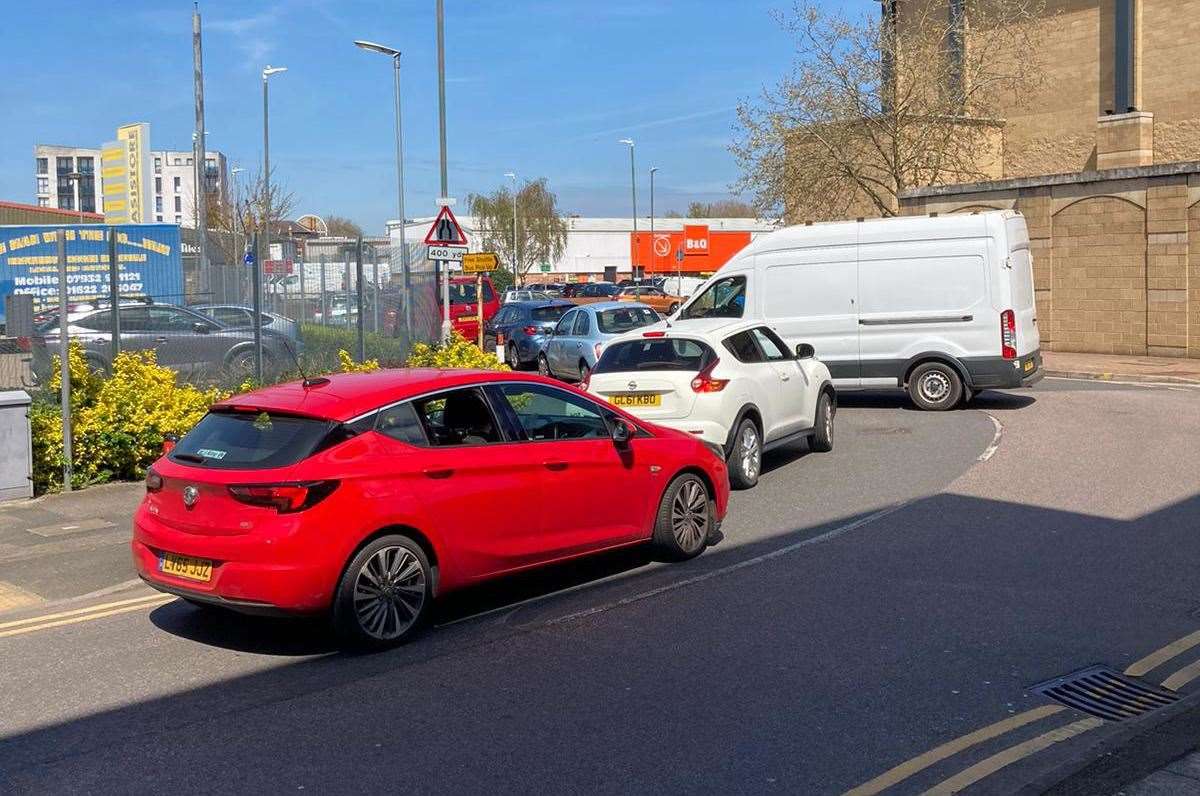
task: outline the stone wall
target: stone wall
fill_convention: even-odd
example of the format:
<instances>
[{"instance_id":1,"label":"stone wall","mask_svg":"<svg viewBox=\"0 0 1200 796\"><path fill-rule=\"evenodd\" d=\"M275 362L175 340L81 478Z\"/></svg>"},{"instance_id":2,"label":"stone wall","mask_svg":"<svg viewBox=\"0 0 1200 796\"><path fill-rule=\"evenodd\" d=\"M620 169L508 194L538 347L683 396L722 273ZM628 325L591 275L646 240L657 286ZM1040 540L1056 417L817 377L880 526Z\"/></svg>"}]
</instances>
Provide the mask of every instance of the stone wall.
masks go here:
<instances>
[{"instance_id":1,"label":"stone wall","mask_svg":"<svg viewBox=\"0 0 1200 796\"><path fill-rule=\"evenodd\" d=\"M1200 161L1163 165L919 189L906 194L901 203L904 214L968 212L983 209L1017 209L1027 218L1034 261L1034 284L1042 346L1049 350L1200 358Z\"/></svg>"}]
</instances>

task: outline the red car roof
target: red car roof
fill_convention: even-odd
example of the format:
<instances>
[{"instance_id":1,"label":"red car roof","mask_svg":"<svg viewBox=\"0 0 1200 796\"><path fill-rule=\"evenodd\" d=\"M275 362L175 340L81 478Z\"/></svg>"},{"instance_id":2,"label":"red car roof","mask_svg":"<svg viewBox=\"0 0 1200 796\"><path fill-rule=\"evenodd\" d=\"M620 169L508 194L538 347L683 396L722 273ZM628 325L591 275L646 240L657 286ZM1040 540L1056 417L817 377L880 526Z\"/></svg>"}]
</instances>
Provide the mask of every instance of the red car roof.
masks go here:
<instances>
[{"instance_id":1,"label":"red car roof","mask_svg":"<svg viewBox=\"0 0 1200 796\"><path fill-rule=\"evenodd\" d=\"M523 373L456 369L382 369L374 372L332 374L325 377L330 381L305 389L300 381L275 385L219 401L215 406L281 411L337 421L345 421L359 416L381 406L433 391L469 384L514 380L545 381L542 377Z\"/></svg>"}]
</instances>

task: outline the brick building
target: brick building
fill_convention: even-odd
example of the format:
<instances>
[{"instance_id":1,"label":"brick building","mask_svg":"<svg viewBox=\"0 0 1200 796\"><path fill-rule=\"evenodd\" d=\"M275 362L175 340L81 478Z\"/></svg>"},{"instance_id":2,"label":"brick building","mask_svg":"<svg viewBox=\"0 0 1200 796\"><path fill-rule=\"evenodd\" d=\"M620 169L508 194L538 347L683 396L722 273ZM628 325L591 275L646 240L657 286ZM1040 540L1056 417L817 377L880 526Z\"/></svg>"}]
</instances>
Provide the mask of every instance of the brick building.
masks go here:
<instances>
[{"instance_id":1,"label":"brick building","mask_svg":"<svg viewBox=\"0 0 1200 796\"><path fill-rule=\"evenodd\" d=\"M1026 216L1035 249L1035 284L1042 341L1048 350L1200 357L1200 59L1193 50L1200 33L1200 0L1047 0L1044 33L1053 52L1042 89L996 109L1003 136L1000 178L986 182L918 188L901 194L901 212L906 214L968 212L981 209L1017 209ZM939 0L949 13L962 13L967 0Z\"/></svg>"}]
</instances>

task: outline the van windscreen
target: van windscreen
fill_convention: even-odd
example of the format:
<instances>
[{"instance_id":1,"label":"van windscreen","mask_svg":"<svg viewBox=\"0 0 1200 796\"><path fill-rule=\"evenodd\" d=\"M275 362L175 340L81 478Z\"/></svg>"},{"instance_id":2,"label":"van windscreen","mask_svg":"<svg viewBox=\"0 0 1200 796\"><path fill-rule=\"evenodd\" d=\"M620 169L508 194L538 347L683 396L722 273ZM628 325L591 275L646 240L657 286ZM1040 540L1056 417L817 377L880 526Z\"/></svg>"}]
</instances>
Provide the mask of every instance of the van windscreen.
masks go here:
<instances>
[{"instance_id":1,"label":"van windscreen","mask_svg":"<svg viewBox=\"0 0 1200 796\"><path fill-rule=\"evenodd\" d=\"M715 280L694 300L685 307L680 316L681 319L707 318L742 318L745 310L746 290L746 276L731 276Z\"/></svg>"}]
</instances>

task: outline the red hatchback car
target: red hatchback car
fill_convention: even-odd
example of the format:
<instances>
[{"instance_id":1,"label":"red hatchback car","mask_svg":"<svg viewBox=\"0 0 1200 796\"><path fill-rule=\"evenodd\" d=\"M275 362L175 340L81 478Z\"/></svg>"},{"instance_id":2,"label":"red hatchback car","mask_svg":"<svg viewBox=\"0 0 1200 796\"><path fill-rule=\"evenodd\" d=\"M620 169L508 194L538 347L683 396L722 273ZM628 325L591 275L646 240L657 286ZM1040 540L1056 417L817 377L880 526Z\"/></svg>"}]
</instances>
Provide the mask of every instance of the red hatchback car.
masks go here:
<instances>
[{"instance_id":1,"label":"red hatchback car","mask_svg":"<svg viewBox=\"0 0 1200 796\"><path fill-rule=\"evenodd\" d=\"M351 642L383 647L402 641L420 627L437 595L490 578L623 546L650 543L669 559L689 559L717 540L730 492L723 458L691 435L653 426L574 388L528 373L410 369L339 375L271 387L219 402L147 475L147 493L135 516L132 552L138 573L152 586L200 605L218 605L248 612L331 613L337 629Z\"/></svg>"}]
</instances>

